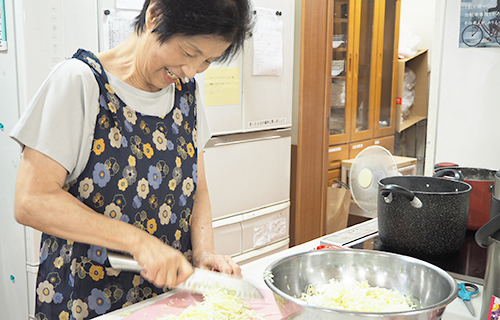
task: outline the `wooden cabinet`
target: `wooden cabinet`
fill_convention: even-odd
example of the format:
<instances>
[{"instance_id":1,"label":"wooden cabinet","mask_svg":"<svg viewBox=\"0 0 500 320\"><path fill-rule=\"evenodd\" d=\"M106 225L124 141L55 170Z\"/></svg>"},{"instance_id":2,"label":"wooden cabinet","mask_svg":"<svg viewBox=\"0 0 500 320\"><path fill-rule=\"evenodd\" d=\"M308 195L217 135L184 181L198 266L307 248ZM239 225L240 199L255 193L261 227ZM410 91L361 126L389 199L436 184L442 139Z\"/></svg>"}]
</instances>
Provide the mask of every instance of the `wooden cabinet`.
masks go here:
<instances>
[{"instance_id":1,"label":"wooden cabinet","mask_svg":"<svg viewBox=\"0 0 500 320\"><path fill-rule=\"evenodd\" d=\"M374 144L383 146L394 152L394 136L396 125L396 107L399 22L400 0L334 0L331 24L332 45L331 49L332 63L332 84L325 89L330 92L329 116L329 143L331 148L341 144L349 143L350 149L348 157L341 160L352 159L365 148ZM339 67L344 61L344 68Z\"/></svg>"},{"instance_id":2,"label":"wooden cabinet","mask_svg":"<svg viewBox=\"0 0 500 320\"><path fill-rule=\"evenodd\" d=\"M300 49L295 51L300 60L298 70L297 127L292 146L291 224L290 228L291 246L322 236L325 231L327 188L328 182L338 178L341 160L352 158L351 147L360 141L373 144L381 137L393 136L395 131L395 110L397 58L400 0L301 0L300 5L300 32L296 32L300 39Z\"/></svg>"},{"instance_id":3,"label":"wooden cabinet","mask_svg":"<svg viewBox=\"0 0 500 320\"><path fill-rule=\"evenodd\" d=\"M330 99L328 115L329 119L329 141L330 145L370 139L394 134L395 129L397 72L397 58L400 0L333 0L332 11L330 16L327 35L332 37L332 45L326 44L327 55L332 57L332 79L325 89Z\"/></svg>"}]
</instances>

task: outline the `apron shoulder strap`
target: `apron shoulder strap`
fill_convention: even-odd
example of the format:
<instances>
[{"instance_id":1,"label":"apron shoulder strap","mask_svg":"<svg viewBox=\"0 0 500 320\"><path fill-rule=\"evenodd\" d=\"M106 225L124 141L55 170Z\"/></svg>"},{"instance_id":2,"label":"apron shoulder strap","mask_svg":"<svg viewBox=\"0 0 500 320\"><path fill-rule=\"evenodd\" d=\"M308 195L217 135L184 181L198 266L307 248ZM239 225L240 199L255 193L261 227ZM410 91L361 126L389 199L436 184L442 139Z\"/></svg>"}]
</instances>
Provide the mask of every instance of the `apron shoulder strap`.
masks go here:
<instances>
[{"instance_id":1,"label":"apron shoulder strap","mask_svg":"<svg viewBox=\"0 0 500 320\"><path fill-rule=\"evenodd\" d=\"M97 57L91 52L83 49L79 49L73 56L73 58L80 60L86 63L91 68L98 83L101 88L101 93L106 91L102 91L105 87L103 86L109 82L105 71L102 65Z\"/></svg>"}]
</instances>

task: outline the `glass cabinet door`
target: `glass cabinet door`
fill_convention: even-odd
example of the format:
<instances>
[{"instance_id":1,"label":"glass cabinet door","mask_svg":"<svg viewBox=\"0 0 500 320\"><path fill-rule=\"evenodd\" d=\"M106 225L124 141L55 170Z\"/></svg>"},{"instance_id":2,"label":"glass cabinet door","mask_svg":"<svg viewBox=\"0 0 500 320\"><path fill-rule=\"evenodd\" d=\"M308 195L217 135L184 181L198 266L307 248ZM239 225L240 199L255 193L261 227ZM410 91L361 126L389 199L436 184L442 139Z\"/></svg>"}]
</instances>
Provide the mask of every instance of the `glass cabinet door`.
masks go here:
<instances>
[{"instance_id":1,"label":"glass cabinet door","mask_svg":"<svg viewBox=\"0 0 500 320\"><path fill-rule=\"evenodd\" d=\"M379 72L378 83L380 87L378 91L377 99L376 103L375 136L379 137L384 135L388 135L394 133L395 123L399 119L395 119L395 102L397 81L396 81L398 45L397 37L399 36L396 26L399 25L399 9L400 4L399 0L381 0L381 12L384 12L383 20L380 22L380 26L383 31L380 36L379 54L381 57L381 64L378 71Z\"/></svg>"},{"instance_id":2,"label":"glass cabinet door","mask_svg":"<svg viewBox=\"0 0 500 320\"><path fill-rule=\"evenodd\" d=\"M333 0L333 26L330 25L332 37L332 76L330 96L329 132L331 145L370 139L394 133L395 125L395 95L397 60L398 33L400 0Z\"/></svg>"},{"instance_id":3,"label":"glass cabinet door","mask_svg":"<svg viewBox=\"0 0 500 320\"><path fill-rule=\"evenodd\" d=\"M357 20L355 32L358 36L355 41L353 51L353 78L352 113L352 127L351 140L354 141L372 138L373 134L373 108L371 108L372 78L373 61L375 61L373 54L373 48L374 44L373 37L374 32L375 6L375 0L358 0L356 3L356 12Z\"/></svg>"},{"instance_id":4,"label":"glass cabinet door","mask_svg":"<svg viewBox=\"0 0 500 320\"><path fill-rule=\"evenodd\" d=\"M333 3L333 21L332 54L331 81L331 90L330 109L329 126L330 144L349 141L350 125L350 116L347 105L350 73L348 71L348 51L350 38L350 22L349 20L352 0L335 0Z\"/></svg>"}]
</instances>

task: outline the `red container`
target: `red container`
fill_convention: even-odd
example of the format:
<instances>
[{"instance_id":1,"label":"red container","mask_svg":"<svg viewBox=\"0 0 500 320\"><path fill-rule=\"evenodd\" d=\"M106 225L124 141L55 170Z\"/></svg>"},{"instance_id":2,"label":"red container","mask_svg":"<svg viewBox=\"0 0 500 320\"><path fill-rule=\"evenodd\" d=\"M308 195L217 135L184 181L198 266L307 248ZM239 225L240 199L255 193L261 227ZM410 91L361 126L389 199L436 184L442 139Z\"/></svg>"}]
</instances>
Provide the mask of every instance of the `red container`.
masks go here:
<instances>
[{"instance_id":1,"label":"red container","mask_svg":"<svg viewBox=\"0 0 500 320\"><path fill-rule=\"evenodd\" d=\"M458 164L450 162L442 162L440 163L439 163L435 165L435 169L443 168L454 167L458 167Z\"/></svg>"},{"instance_id":2,"label":"red container","mask_svg":"<svg viewBox=\"0 0 500 320\"><path fill-rule=\"evenodd\" d=\"M494 178L497 171L493 170L476 168L469 168L455 167L453 168L443 168L435 170L436 174L439 172L447 177L451 176L455 176L457 172L463 177L463 181L471 185L472 189L470 194L469 215L467 226L467 230L477 230L482 226L489 221L489 217L490 211L492 190L494 182Z\"/></svg>"}]
</instances>

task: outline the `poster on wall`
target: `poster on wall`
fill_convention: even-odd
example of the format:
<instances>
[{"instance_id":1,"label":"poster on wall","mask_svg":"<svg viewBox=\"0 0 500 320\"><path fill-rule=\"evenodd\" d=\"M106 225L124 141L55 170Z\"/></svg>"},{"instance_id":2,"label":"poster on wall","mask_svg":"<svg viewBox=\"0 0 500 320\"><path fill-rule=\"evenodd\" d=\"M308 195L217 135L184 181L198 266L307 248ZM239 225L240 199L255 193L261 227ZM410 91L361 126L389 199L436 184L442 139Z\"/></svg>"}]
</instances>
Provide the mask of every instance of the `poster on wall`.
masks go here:
<instances>
[{"instance_id":1,"label":"poster on wall","mask_svg":"<svg viewBox=\"0 0 500 320\"><path fill-rule=\"evenodd\" d=\"M500 47L500 0L461 0L460 28L459 47L467 48L482 47Z\"/></svg>"}]
</instances>

